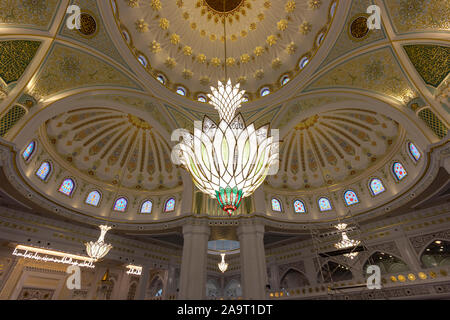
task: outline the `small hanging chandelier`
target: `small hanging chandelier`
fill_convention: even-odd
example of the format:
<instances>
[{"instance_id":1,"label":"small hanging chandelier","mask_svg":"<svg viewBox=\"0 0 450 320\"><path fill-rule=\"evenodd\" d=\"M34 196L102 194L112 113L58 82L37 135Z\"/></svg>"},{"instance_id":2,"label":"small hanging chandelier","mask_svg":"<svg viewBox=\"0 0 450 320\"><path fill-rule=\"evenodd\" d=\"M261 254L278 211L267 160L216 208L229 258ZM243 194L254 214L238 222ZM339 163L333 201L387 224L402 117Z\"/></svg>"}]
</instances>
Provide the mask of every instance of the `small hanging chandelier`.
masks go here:
<instances>
[{"instance_id":1,"label":"small hanging chandelier","mask_svg":"<svg viewBox=\"0 0 450 320\"><path fill-rule=\"evenodd\" d=\"M103 258L109 252L112 247L112 245L104 242L104 238L106 234L111 228L111 227L104 225L99 226L101 233L97 241L95 242L90 241L85 243L86 249L87 254L96 261Z\"/></svg>"},{"instance_id":2,"label":"small hanging chandelier","mask_svg":"<svg viewBox=\"0 0 450 320\"><path fill-rule=\"evenodd\" d=\"M220 256L221 254L222 259L220 263L218 263L219 270L223 273L225 273L228 267L228 263L225 262L225 253L221 253Z\"/></svg>"},{"instance_id":3,"label":"small hanging chandelier","mask_svg":"<svg viewBox=\"0 0 450 320\"><path fill-rule=\"evenodd\" d=\"M341 223L335 226L341 233L342 238L339 242L334 245L337 249L345 249L358 246L359 245L361 241L357 240L349 239L345 231L344 231L348 225L344 223ZM342 255L348 258L353 259L358 255L358 252L352 252L348 253Z\"/></svg>"}]
</instances>

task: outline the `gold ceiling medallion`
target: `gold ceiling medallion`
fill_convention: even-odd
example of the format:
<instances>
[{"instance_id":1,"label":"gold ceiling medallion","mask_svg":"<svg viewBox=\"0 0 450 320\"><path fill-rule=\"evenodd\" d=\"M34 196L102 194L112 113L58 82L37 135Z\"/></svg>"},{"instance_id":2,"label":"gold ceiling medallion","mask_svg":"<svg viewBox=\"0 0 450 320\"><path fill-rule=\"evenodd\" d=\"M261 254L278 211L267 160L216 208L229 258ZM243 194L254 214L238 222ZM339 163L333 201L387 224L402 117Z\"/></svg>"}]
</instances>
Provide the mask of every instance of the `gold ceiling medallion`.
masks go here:
<instances>
[{"instance_id":1,"label":"gold ceiling medallion","mask_svg":"<svg viewBox=\"0 0 450 320\"><path fill-rule=\"evenodd\" d=\"M229 17L231 23L234 16L238 20L239 18L239 14L246 15L246 8L251 9L251 4L246 0L202 0L201 3L201 7L208 10L202 10L202 13L208 11L212 14L218 16L222 18Z\"/></svg>"}]
</instances>

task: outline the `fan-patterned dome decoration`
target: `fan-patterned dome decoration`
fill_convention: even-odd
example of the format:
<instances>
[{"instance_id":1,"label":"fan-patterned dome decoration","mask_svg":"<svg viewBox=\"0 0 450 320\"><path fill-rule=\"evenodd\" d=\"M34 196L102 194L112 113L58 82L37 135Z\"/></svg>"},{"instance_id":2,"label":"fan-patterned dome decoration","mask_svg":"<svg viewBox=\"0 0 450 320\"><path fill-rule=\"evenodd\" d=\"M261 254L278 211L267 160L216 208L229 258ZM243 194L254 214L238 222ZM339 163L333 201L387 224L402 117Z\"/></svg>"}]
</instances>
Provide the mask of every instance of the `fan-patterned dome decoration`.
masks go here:
<instances>
[{"instance_id":1,"label":"fan-patterned dome decoration","mask_svg":"<svg viewBox=\"0 0 450 320\"><path fill-rule=\"evenodd\" d=\"M182 183L178 169L172 164L170 156L171 149L163 138L148 122L133 115L124 113L108 108L99 108L91 109L87 108L68 112L57 116L47 121L45 127L48 138L55 148L57 153L66 161L89 176L114 185L118 185L118 181L123 175L122 186L139 190L150 190L172 188ZM122 174L123 170L127 171Z\"/></svg>"},{"instance_id":2,"label":"fan-patterned dome decoration","mask_svg":"<svg viewBox=\"0 0 450 320\"><path fill-rule=\"evenodd\" d=\"M399 132L399 125L391 119L372 111L349 108L329 111L310 117L302 121L286 134L280 149L280 170L277 175L268 177L268 183L274 187L285 189L306 189L317 188L327 185L331 185L362 173L379 160L388 152Z\"/></svg>"}]
</instances>

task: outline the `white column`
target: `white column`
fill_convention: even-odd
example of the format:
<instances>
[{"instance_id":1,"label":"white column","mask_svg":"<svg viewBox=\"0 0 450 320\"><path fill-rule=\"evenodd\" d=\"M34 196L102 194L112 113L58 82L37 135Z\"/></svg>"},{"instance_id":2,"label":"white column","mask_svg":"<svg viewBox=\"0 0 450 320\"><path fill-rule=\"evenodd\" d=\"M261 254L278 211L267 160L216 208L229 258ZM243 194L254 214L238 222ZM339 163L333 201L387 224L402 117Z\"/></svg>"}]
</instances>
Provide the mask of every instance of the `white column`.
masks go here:
<instances>
[{"instance_id":1,"label":"white column","mask_svg":"<svg viewBox=\"0 0 450 320\"><path fill-rule=\"evenodd\" d=\"M150 269L148 265L143 265L142 268L142 273L139 280L138 289L137 287L136 293L135 300L145 300L145 297L149 279L150 273Z\"/></svg>"},{"instance_id":2,"label":"white column","mask_svg":"<svg viewBox=\"0 0 450 320\"><path fill-rule=\"evenodd\" d=\"M274 260L269 267L271 276L270 279L270 286L271 290L279 290L280 281L279 274L279 270L278 266Z\"/></svg>"},{"instance_id":3,"label":"white column","mask_svg":"<svg viewBox=\"0 0 450 320\"><path fill-rule=\"evenodd\" d=\"M306 276L311 286L315 286L317 283L317 276L318 272L315 267L313 257L311 257L304 260L305 270Z\"/></svg>"},{"instance_id":4,"label":"white column","mask_svg":"<svg viewBox=\"0 0 450 320\"><path fill-rule=\"evenodd\" d=\"M130 275L126 273L128 271L124 270L121 275L119 280L114 289L113 296L112 294L112 299L117 300L126 300L127 298L129 285L130 279Z\"/></svg>"},{"instance_id":5,"label":"white column","mask_svg":"<svg viewBox=\"0 0 450 320\"><path fill-rule=\"evenodd\" d=\"M207 255L207 245L210 233L210 227L205 223L200 223L198 224L188 224L183 226L183 231L184 241L181 267L180 284L180 290L178 299L205 299L206 295L206 277Z\"/></svg>"},{"instance_id":6,"label":"white column","mask_svg":"<svg viewBox=\"0 0 450 320\"><path fill-rule=\"evenodd\" d=\"M409 265L413 272L414 271L419 271L422 269L421 268L417 255L414 251L412 247L408 238L405 235L400 238L396 239L395 242L398 248L401 253L402 257L405 261L405 263Z\"/></svg>"},{"instance_id":7,"label":"white column","mask_svg":"<svg viewBox=\"0 0 450 320\"><path fill-rule=\"evenodd\" d=\"M169 263L168 270L167 289L164 291L166 291L165 295L166 299L169 295L172 295L176 293L175 273L176 267L175 267L173 259L171 259Z\"/></svg>"},{"instance_id":8,"label":"white column","mask_svg":"<svg viewBox=\"0 0 450 320\"><path fill-rule=\"evenodd\" d=\"M242 224L237 228L237 233L240 243L241 271L241 282L243 290L243 299L266 299L266 292L267 276L265 250L263 242L264 232L264 225L260 224Z\"/></svg>"}]
</instances>

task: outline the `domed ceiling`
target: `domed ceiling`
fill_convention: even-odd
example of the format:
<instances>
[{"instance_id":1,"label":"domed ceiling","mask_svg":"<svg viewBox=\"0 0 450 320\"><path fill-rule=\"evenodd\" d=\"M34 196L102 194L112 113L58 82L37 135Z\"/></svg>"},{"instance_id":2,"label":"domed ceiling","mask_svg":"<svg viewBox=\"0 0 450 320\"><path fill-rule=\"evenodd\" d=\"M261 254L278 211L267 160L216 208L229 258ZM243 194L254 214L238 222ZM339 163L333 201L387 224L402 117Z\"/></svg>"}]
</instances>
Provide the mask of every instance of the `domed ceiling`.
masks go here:
<instances>
[{"instance_id":1,"label":"domed ceiling","mask_svg":"<svg viewBox=\"0 0 450 320\"><path fill-rule=\"evenodd\" d=\"M390 150L400 132L400 125L388 117L376 112L359 109L350 108L328 111L314 115L298 123L283 139L280 155L281 159L279 174L268 177L268 183L274 187L286 189L311 189L334 184L357 176L381 160Z\"/></svg>"},{"instance_id":2,"label":"domed ceiling","mask_svg":"<svg viewBox=\"0 0 450 320\"><path fill-rule=\"evenodd\" d=\"M44 126L43 131L59 157L85 174L98 180L115 185L119 183L124 186L140 190L149 190L170 188L181 184L179 169L172 164L170 157L170 147L160 134L146 121L133 115L124 113L108 108L88 108L71 111L60 115L47 121Z\"/></svg>"},{"instance_id":3,"label":"domed ceiling","mask_svg":"<svg viewBox=\"0 0 450 320\"><path fill-rule=\"evenodd\" d=\"M130 48L153 76L164 75L168 87L175 90L178 84L188 89L188 95L195 98L197 94L209 92L209 85L215 85L218 80L225 80L225 65L229 76L233 81L242 83L244 89L252 93L249 98L258 96L260 89L266 86L273 90L281 86L279 80L285 73L292 77L300 71L299 62L306 56L309 62L324 39L336 10L337 0L272 1L268 0L220 0L164 1L158 0L144 1L130 0L128 1L116 1L116 19ZM227 50L225 59L224 42L225 44L224 21L226 22L226 40Z\"/></svg>"}]
</instances>

